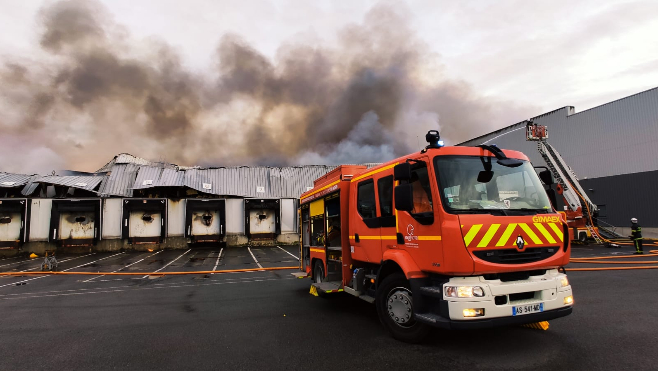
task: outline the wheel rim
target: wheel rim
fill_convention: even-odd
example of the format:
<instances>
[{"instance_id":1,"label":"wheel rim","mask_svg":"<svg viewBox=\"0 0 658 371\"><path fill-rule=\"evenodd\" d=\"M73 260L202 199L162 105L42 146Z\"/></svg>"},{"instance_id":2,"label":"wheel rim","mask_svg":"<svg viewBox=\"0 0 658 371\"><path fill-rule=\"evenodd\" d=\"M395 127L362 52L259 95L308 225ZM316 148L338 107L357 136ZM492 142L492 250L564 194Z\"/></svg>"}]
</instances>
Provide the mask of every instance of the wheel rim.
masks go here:
<instances>
[{"instance_id":1,"label":"wheel rim","mask_svg":"<svg viewBox=\"0 0 658 371\"><path fill-rule=\"evenodd\" d=\"M401 287L396 287L390 291L386 301L387 313L393 322L402 327L409 327L413 325L413 305L411 292L407 288Z\"/></svg>"}]
</instances>

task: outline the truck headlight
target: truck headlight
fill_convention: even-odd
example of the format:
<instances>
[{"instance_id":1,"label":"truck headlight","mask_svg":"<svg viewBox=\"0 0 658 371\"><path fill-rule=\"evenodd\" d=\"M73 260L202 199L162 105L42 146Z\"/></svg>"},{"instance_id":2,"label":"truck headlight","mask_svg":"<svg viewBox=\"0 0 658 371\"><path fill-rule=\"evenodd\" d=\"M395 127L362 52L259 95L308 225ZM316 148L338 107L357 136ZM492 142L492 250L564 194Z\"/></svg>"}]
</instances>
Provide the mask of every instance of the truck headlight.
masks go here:
<instances>
[{"instance_id":1,"label":"truck headlight","mask_svg":"<svg viewBox=\"0 0 658 371\"><path fill-rule=\"evenodd\" d=\"M482 287L476 286L445 286L445 296L448 297L463 298L482 297L485 295Z\"/></svg>"},{"instance_id":2,"label":"truck headlight","mask_svg":"<svg viewBox=\"0 0 658 371\"><path fill-rule=\"evenodd\" d=\"M563 278L562 276L560 283L561 281L561 287L564 287L569 286L569 282L567 277L565 275Z\"/></svg>"}]
</instances>

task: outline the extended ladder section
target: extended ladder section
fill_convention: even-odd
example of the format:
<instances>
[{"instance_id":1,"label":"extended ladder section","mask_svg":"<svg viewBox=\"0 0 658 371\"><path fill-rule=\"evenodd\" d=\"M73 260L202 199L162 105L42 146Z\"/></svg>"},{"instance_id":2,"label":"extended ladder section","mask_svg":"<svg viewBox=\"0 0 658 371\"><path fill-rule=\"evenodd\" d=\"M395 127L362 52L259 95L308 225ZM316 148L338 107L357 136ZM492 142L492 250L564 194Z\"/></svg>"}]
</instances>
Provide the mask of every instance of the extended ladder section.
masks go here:
<instances>
[{"instance_id":1,"label":"extended ladder section","mask_svg":"<svg viewBox=\"0 0 658 371\"><path fill-rule=\"evenodd\" d=\"M575 172L567 164L557 150L545 140L548 138L548 132L546 127L529 122L526 130L526 138L530 141L537 141L538 151L544 160L555 180L562 189L562 195L567 203L570 210L575 212L580 206L582 214L586 216L586 226L590 235L594 238L597 243L603 242L592 224L592 216L596 214L598 208L591 200L581 186Z\"/></svg>"},{"instance_id":2,"label":"extended ladder section","mask_svg":"<svg viewBox=\"0 0 658 371\"><path fill-rule=\"evenodd\" d=\"M567 165L555 148L543 140L538 142L538 149L557 182L563 187L563 194L568 203L571 210L576 211L578 207L582 207L583 212L587 212L591 215L599 209L589 198L582 187L580 186L578 178L571 168ZM583 201L586 205L582 205Z\"/></svg>"}]
</instances>

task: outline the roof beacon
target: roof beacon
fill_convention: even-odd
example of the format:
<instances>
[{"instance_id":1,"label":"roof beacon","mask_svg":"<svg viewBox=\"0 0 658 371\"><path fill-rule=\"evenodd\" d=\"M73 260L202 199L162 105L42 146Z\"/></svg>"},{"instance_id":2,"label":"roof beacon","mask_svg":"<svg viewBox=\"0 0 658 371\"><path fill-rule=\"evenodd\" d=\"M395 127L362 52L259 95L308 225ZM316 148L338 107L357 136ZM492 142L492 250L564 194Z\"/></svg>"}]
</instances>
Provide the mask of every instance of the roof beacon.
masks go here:
<instances>
[{"instance_id":1,"label":"roof beacon","mask_svg":"<svg viewBox=\"0 0 658 371\"><path fill-rule=\"evenodd\" d=\"M440 135L438 131L436 130L430 130L426 135L426 141L429 143L426 149L435 148L440 148L444 146L444 142L440 139Z\"/></svg>"}]
</instances>

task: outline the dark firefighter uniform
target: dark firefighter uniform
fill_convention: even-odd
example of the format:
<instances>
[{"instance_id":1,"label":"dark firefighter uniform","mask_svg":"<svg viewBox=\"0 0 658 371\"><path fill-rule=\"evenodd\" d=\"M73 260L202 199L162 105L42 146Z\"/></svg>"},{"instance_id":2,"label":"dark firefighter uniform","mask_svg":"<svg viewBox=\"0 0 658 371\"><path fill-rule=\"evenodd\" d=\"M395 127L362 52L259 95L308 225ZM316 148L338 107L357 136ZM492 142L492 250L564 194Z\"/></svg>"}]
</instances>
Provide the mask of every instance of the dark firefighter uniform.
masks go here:
<instances>
[{"instance_id":1,"label":"dark firefighter uniform","mask_svg":"<svg viewBox=\"0 0 658 371\"><path fill-rule=\"evenodd\" d=\"M641 227L637 222L633 222L631 227L632 237L636 249L636 253L641 254L643 253L643 249L642 242L643 238L641 232Z\"/></svg>"}]
</instances>

